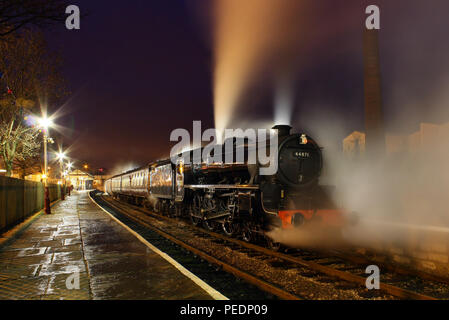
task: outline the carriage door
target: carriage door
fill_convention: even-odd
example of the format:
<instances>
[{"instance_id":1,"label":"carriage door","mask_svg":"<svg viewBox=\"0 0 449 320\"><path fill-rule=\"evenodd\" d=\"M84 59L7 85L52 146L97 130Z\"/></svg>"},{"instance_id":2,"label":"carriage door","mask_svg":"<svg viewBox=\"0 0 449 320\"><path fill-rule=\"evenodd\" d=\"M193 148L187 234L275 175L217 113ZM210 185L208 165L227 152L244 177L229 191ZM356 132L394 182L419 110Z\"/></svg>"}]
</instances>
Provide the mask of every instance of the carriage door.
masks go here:
<instances>
[{"instance_id":1,"label":"carriage door","mask_svg":"<svg viewBox=\"0 0 449 320\"><path fill-rule=\"evenodd\" d=\"M175 201L179 201L177 202L183 201L184 195L184 163L182 159L178 161L176 168L175 189Z\"/></svg>"}]
</instances>

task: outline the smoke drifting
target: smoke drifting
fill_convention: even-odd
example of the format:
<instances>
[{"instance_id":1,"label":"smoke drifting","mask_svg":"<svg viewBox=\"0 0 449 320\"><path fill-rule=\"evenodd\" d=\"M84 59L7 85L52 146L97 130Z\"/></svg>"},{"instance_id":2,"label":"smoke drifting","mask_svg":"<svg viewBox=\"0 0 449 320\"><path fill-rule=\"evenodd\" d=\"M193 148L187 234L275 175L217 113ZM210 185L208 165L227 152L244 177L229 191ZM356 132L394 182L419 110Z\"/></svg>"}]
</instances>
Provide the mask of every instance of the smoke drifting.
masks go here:
<instances>
[{"instance_id":1,"label":"smoke drifting","mask_svg":"<svg viewBox=\"0 0 449 320\"><path fill-rule=\"evenodd\" d=\"M123 173L140 167L140 165L136 163L132 162L123 161L119 161L110 171L110 175L115 175Z\"/></svg>"},{"instance_id":2,"label":"smoke drifting","mask_svg":"<svg viewBox=\"0 0 449 320\"><path fill-rule=\"evenodd\" d=\"M291 55L295 53L291 45L296 43L301 36L299 31L302 22L303 6L303 1L293 0L274 1L270 0L216 0L214 11L215 25L214 44L215 61L214 84L215 125L219 132L227 127L239 105L240 100L247 90L256 82L263 72L276 73L292 67ZM279 80L278 84L287 86L279 89L277 99L281 105L280 109L287 111L292 108L290 107L291 95L290 84L284 78Z\"/></svg>"},{"instance_id":3,"label":"smoke drifting","mask_svg":"<svg viewBox=\"0 0 449 320\"><path fill-rule=\"evenodd\" d=\"M365 8L357 1L352 1L346 6L330 1L294 0L273 1L269 0L215 0L213 13L214 85L214 112L216 130L220 131L233 125L234 120L239 118L248 104L252 104L257 96L262 96L271 101L264 101L266 105L272 106L273 113L263 115L272 122L289 124L295 108L305 92L298 89L300 80L313 80L313 71L309 66L320 59L320 65L329 63L337 56L347 55L345 59L352 59L354 47L358 48L359 42L353 40L361 36L361 23ZM264 109L264 102L258 101L259 109ZM255 118L253 113L251 119Z\"/></svg>"},{"instance_id":4,"label":"smoke drifting","mask_svg":"<svg viewBox=\"0 0 449 320\"><path fill-rule=\"evenodd\" d=\"M356 212L359 219L356 225L344 226L342 234L346 243L361 247L377 247L391 244L408 249L414 247L420 238L429 241L437 240L443 233L449 237L449 125L446 130L432 143L414 152L401 152L388 155L382 158L366 158L350 159L342 154L341 150L327 150L325 162L326 174L320 182L335 185L336 189L333 199L339 207L349 212ZM274 230L269 235L277 242L296 247L334 248L344 245L337 234L323 232L322 226L308 225L298 229L288 230Z\"/></svg>"},{"instance_id":5,"label":"smoke drifting","mask_svg":"<svg viewBox=\"0 0 449 320\"><path fill-rule=\"evenodd\" d=\"M361 155L354 158L342 153L342 143L332 144L335 136L342 136L345 123L345 115L341 113L324 113L314 112L301 119L307 123L308 132L317 139L324 148L324 172L320 180L321 184L337 186L333 199L339 207L351 212L358 212L359 224L344 229L344 239L355 245L365 247L393 243L398 246L408 248L421 238L432 241L443 234L449 235L449 123L438 125L429 125L416 129L413 143L409 132L402 136L402 147L398 147L396 153L390 150L386 156L377 156L369 157ZM328 246L332 244L338 245L333 237L324 237L310 230L293 230L285 232L277 230L270 234L277 241L295 246ZM427 106L434 116L441 119L447 119L447 95L437 95ZM409 121L415 121L419 118L411 117L406 107L394 125L399 128L407 127ZM448 84L441 82L441 87L435 89L437 93ZM402 102L405 106L411 101L407 98ZM391 145L391 139L387 139L387 147ZM317 105L312 105L315 109L320 109Z\"/></svg>"},{"instance_id":6,"label":"smoke drifting","mask_svg":"<svg viewBox=\"0 0 449 320\"><path fill-rule=\"evenodd\" d=\"M334 232L325 228L320 224L315 224L311 223L300 227L299 228L287 229L276 228L268 233L268 236L277 242L290 247L310 248L317 249L331 249L347 245L340 233Z\"/></svg>"},{"instance_id":7,"label":"smoke drifting","mask_svg":"<svg viewBox=\"0 0 449 320\"><path fill-rule=\"evenodd\" d=\"M381 242L394 242L405 247L410 246L410 240L425 234L432 240L437 231L449 234L449 196L449 125L440 124L449 121L447 88L449 83L448 77L449 61L443 55L447 56L449 49L447 42L442 40L441 30L447 28L447 20L442 27L442 14L448 4L436 1L432 6L414 0L400 18L395 15L385 16L380 40L384 45L380 53L380 59L383 66L383 86L385 94L385 117L388 124L388 134L397 133L405 137L421 130L415 134L415 143L406 138L401 149L396 152L389 152L385 158L375 156L370 158L351 160L343 156L341 150L324 150L326 156L327 180L337 186L336 200L345 208L358 212L361 219L358 226L346 230L345 235L347 239L358 245L368 245ZM316 127L322 137L333 137L336 133L324 126L320 126L317 118ZM437 124L426 131L422 131L418 124L429 121ZM344 123L345 119L341 114L336 120ZM398 8L391 8L393 12L397 12ZM404 29L404 24L410 27Z\"/></svg>"},{"instance_id":8,"label":"smoke drifting","mask_svg":"<svg viewBox=\"0 0 449 320\"><path fill-rule=\"evenodd\" d=\"M427 142L419 151L403 153L389 156L385 159L367 159L356 164L342 162L336 172L336 177L339 184L339 191L337 197L345 207L352 208L360 213L361 223L357 228L348 231L348 238L354 241L369 241L373 238L386 240L393 239L404 243L408 240L407 236L413 230L424 231L430 227L449 227L449 198L447 194L449 187L449 130L446 130L446 136L435 136L436 140L432 143ZM369 232L360 232L364 230Z\"/></svg>"},{"instance_id":9,"label":"smoke drifting","mask_svg":"<svg viewBox=\"0 0 449 320\"><path fill-rule=\"evenodd\" d=\"M445 228L449 226L449 202L446 198L449 187L449 151L449 133L435 136L431 144L426 143L423 149L416 152L403 151L386 157L351 161L342 155L342 139L355 130L363 131L363 88L362 37L366 6L373 3L366 1L349 1L345 2L297 0L292 1L246 0L216 0L214 38L215 67L214 80L214 100L216 128L236 127L235 116L244 106L242 101L253 86L260 82L271 83L275 104L274 121L288 122L293 112L292 126L314 137L324 149L325 162L322 183L336 186L335 201L349 211L357 211L361 218L359 226L345 231L345 236L357 244L369 243L379 240L407 241L411 230ZM446 33L448 22L444 15L448 7L447 1L437 0L430 4L416 0L395 2L380 0L378 4L381 8L380 54L387 133L410 134L418 130L419 122L449 122L448 93L449 47ZM295 239L295 234L277 234L278 240L300 245L320 242L305 237Z\"/></svg>"},{"instance_id":10,"label":"smoke drifting","mask_svg":"<svg viewBox=\"0 0 449 320\"><path fill-rule=\"evenodd\" d=\"M294 84L291 76L282 75L278 79L276 85L275 91L274 112L274 116L275 124L283 124L290 125L293 112L294 104Z\"/></svg>"}]
</instances>

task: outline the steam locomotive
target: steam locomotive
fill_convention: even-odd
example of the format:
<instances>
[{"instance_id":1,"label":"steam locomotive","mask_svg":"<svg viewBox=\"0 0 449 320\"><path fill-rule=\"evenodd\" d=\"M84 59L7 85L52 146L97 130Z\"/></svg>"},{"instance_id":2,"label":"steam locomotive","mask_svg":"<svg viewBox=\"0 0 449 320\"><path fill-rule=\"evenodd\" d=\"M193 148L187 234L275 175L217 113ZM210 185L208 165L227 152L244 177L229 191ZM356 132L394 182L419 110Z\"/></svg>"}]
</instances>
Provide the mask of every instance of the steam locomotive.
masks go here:
<instances>
[{"instance_id":1,"label":"steam locomotive","mask_svg":"<svg viewBox=\"0 0 449 320\"><path fill-rule=\"evenodd\" d=\"M239 237L246 241L253 241L264 238L273 249L280 246L265 236L268 231L276 227L285 229L298 228L313 222L320 224L324 227L336 230L342 227L345 221L344 212L335 206L330 195L332 188L320 185L319 180L323 165L322 150L312 138L305 134L291 134L291 126L279 125L272 128L277 131L278 145L278 171L272 175L259 175L260 163L250 164L248 158L254 144L246 139L233 138L218 147L226 155L226 143L232 143L232 151L235 156L241 150L245 156L242 162L235 159L230 163L205 161L198 164L185 160L187 155L192 160L195 150L183 153L175 163L170 159L160 160L140 168L114 176L105 182L105 192L114 197L139 205L151 208L155 211L174 216L189 216L193 224L211 230L221 229L228 236ZM271 143L267 138L267 146Z\"/></svg>"}]
</instances>

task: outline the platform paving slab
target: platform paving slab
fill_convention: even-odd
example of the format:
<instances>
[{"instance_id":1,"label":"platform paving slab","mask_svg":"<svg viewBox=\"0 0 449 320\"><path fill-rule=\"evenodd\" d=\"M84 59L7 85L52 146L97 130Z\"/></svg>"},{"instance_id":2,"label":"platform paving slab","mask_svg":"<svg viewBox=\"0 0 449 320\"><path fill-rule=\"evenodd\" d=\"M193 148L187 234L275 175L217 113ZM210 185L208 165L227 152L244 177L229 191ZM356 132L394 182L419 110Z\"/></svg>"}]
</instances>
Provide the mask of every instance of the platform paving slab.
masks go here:
<instances>
[{"instance_id":1,"label":"platform paving slab","mask_svg":"<svg viewBox=\"0 0 449 320\"><path fill-rule=\"evenodd\" d=\"M210 295L133 235L90 200L87 192L73 192L71 196L53 206L51 215L41 215L7 244L0 247L0 300L50 300L131 299L186 299L190 300L205 299L213 299ZM70 276L71 286L76 285L74 278L79 279L79 289L67 288L66 281Z\"/></svg>"}]
</instances>

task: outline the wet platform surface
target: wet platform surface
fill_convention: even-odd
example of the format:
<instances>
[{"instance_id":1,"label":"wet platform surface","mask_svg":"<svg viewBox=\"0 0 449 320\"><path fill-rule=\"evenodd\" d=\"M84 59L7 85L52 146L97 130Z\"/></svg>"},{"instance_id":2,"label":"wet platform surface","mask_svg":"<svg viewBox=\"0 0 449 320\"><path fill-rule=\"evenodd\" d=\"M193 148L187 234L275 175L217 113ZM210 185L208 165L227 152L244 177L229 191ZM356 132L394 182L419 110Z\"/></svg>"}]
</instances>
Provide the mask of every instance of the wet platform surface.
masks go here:
<instances>
[{"instance_id":1,"label":"wet platform surface","mask_svg":"<svg viewBox=\"0 0 449 320\"><path fill-rule=\"evenodd\" d=\"M0 299L63 299L77 300L102 299L211 299L210 295L163 258L148 247L94 204L86 192L73 194L64 201L57 203L52 209L52 215L41 215L25 230L6 246L0 247Z\"/></svg>"}]
</instances>

